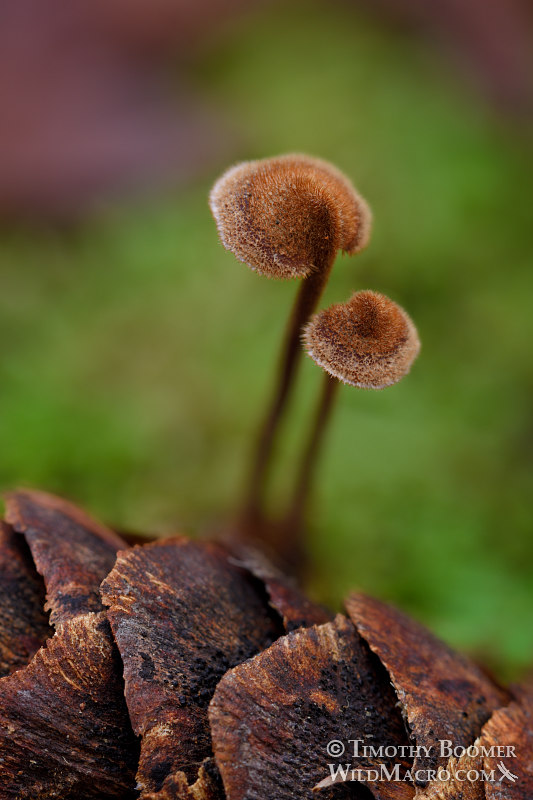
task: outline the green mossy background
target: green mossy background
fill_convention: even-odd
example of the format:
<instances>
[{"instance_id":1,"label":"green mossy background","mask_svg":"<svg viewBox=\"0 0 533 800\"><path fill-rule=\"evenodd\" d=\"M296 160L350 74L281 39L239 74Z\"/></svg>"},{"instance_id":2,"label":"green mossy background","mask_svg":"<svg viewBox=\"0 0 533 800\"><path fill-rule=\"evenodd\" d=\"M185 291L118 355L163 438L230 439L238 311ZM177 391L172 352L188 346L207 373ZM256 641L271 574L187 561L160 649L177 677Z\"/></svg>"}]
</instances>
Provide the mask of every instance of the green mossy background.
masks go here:
<instances>
[{"instance_id":1,"label":"green mossy background","mask_svg":"<svg viewBox=\"0 0 533 800\"><path fill-rule=\"evenodd\" d=\"M455 645L467 649L506 676L518 674L533 659L532 408L531 136L498 118L441 55L426 45L337 6L281 3L259 11L229 29L223 43L206 46L191 69L198 88L218 106L241 140L237 160L301 150L333 161L351 177L374 209L375 224L371 247L358 258L339 258L323 304L346 299L354 288L374 288L405 305L419 327L424 349L408 380L379 394L343 388L324 454L312 510L310 536L316 567L311 590L334 604L353 586L393 601L420 618ZM268 398L282 331L297 285L260 279L221 248L205 201L209 187L225 163L184 191L111 211L71 232L2 232L1 246L0 339L0 485L31 485L69 496L118 527L151 532L198 531L231 512L238 497L256 425ZM320 384L320 371L307 359L279 453L272 494L273 504L282 502Z\"/></svg>"}]
</instances>

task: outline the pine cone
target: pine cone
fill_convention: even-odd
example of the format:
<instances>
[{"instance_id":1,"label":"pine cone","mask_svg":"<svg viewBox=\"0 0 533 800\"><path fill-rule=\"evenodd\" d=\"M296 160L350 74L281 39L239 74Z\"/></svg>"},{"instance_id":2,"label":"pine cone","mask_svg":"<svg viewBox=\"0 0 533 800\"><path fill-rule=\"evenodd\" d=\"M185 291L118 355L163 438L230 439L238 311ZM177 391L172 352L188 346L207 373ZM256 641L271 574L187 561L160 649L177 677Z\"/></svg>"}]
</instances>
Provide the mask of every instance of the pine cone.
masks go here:
<instances>
[{"instance_id":1,"label":"pine cone","mask_svg":"<svg viewBox=\"0 0 533 800\"><path fill-rule=\"evenodd\" d=\"M453 799L524 800L533 797L533 693L526 688L505 691L472 662L454 652L411 619L376 600L357 594L346 599L346 615L335 616L305 598L294 585L259 553L245 547L176 538L132 546L66 501L38 492L18 492L7 497L0 558L0 798L23 800L47 798L141 798L147 800L280 800L302 798ZM464 771L493 773L493 781L464 779ZM392 779L374 775L385 767Z\"/></svg>"}]
</instances>

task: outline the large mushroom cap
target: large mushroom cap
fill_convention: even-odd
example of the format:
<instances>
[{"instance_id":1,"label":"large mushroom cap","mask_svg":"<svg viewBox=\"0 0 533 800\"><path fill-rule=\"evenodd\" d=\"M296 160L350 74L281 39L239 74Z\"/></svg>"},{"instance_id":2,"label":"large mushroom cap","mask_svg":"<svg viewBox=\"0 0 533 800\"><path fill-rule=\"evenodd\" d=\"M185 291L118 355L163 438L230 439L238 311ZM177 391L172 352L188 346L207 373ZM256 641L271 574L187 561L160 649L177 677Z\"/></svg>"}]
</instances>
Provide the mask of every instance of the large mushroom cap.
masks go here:
<instances>
[{"instance_id":1,"label":"large mushroom cap","mask_svg":"<svg viewBox=\"0 0 533 800\"><path fill-rule=\"evenodd\" d=\"M251 268L267 276L277 278L303 278L329 260L339 249L352 254L366 246L370 234L371 215L366 203L343 174L327 162L302 155L287 155L258 161L243 162L227 170L215 184L210 195L210 205L223 245Z\"/></svg>"}]
</instances>

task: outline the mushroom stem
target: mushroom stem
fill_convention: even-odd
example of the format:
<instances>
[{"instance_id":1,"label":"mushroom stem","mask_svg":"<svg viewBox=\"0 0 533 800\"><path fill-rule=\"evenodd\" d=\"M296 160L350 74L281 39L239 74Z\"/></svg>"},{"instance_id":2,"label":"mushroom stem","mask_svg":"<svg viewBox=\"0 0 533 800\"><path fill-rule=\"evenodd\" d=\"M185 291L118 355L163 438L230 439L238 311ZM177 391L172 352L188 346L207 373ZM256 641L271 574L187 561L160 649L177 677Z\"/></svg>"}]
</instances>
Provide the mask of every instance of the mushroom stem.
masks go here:
<instances>
[{"instance_id":1,"label":"mushroom stem","mask_svg":"<svg viewBox=\"0 0 533 800\"><path fill-rule=\"evenodd\" d=\"M335 250L330 250L324 257L324 263L317 266L301 284L291 313L283 347L278 380L272 400L261 428L260 433L253 455L249 481L246 490L240 526L244 534L251 531L264 529L260 523L264 520L263 499L277 432L288 402L302 355L301 340L302 330L315 310L328 280L335 258Z\"/></svg>"},{"instance_id":2,"label":"mushroom stem","mask_svg":"<svg viewBox=\"0 0 533 800\"><path fill-rule=\"evenodd\" d=\"M340 382L332 376L325 374L321 393L310 435L303 451L292 496L285 519L285 529L291 534L292 546L296 545L296 549L300 551L299 540L301 539L306 508L320 452Z\"/></svg>"}]
</instances>

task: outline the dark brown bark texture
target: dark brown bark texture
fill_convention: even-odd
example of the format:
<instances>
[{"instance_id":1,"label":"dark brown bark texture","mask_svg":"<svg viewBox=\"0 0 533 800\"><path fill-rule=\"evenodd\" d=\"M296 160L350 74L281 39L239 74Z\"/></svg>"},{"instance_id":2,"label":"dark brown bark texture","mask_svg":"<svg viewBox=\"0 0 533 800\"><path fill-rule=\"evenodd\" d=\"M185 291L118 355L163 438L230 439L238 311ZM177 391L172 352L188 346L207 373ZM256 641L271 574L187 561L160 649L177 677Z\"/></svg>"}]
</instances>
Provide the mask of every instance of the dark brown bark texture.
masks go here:
<instances>
[{"instance_id":1,"label":"dark brown bark texture","mask_svg":"<svg viewBox=\"0 0 533 800\"><path fill-rule=\"evenodd\" d=\"M351 595L346 602L347 611L359 632L379 658L389 673L404 711L409 727L417 745L432 748L432 754L415 759L414 769L429 770L447 764L439 756L441 740L452 740L455 746L467 747L473 743L493 711L508 701L508 695L491 681L476 665L444 644L424 628L397 610L365 595Z\"/></svg>"},{"instance_id":2,"label":"dark brown bark texture","mask_svg":"<svg viewBox=\"0 0 533 800\"><path fill-rule=\"evenodd\" d=\"M129 725L120 676L120 666L107 621L103 614L85 614L63 624L47 645L38 652L27 666L0 681L0 717L1 739L0 782L2 797L33 800L40 798L122 798L133 795L131 791L136 758L136 744Z\"/></svg>"},{"instance_id":3,"label":"dark brown bark texture","mask_svg":"<svg viewBox=\"0 0 533 800\"><path fill-rule=\"evenodd\" d=\"M376 745L408 745L407 735L388 676L358 635L352 623L339 615L334 622L295 632L279 640L264 653L230 671L220 682L210 707L214 751L229 795L236 800L259 800L264 797L289 798L316 798L313 788L329 775L327 744L332 740L365 739ZM376 784L375 795L379 800L413 797L412 789L407 784ZM364 769L375 766L375 761L363 759L356 765Z\"/></svg>"},{"instance_id":4,"label":"dark brown bark texture","mask_svg":"<svg viewBox=\"0 0 533 800\"><path fill-rule=\"evenodd\" d=\"M112 800L296 800L357 798L368 800L530 800L533 796L533 739L531 686L503 690L475 665L398 611L366 596L352 595L346 602L347 616L335 616L313 603L261 553L246 546L175 538L129 547L120 537L67 502L43 493L23 491L8 496L6 520L0 528L0 800ZM416 768L446 767L451 775L450 781L376 780L364 770L400 762L401 775ZM450 740L453 746L515 747L516 756L500 757L468 755L443 760L435 747L438 739ZM378 747L429 746L433 753L413 760L408 752L395 759L349 752L350 738ZM495 770L496 781L465 783L459 777L463 769ZM329 763L363 770L364 781L330 777ZM348 751L336 759L326 751L332 739L344 742ZM502 772L502 766L516 778L511 782Z\"/></svg>"},{"instance_id":5,"label":"dark brown bark texture","mask_svg":"<svg viewBox=\"0 0 533 800\"><path fill-rule=\"evenodd\" d=\"M143 737L137 783L144 789L157 792L171 773L182 770L189 780L196 780L199 765L211 754L207 707L218 682L227 670L268 646L282 632L281 625L255 590L249 574L229 562L227 553L217 545L174 539L154 543L122 553L102 588L102 594L116 641L124 663L125 693L134 730Z\"/></svg>"},{"instance_id":6,"label":"dark brown bark texture","mask_svg":"<svg viewBox=\"0 0 533 800\"><path fill-rule=\"evenodd\" d=\"M117 551L125 547L125 543L109 529L91 519L83 512L67 502L40 492L17 492L6 497L6 518L15 530L23 534L30 548L37 570L44 578L51 621L55 624L67 621L78 614L102 609L98 587L114 565Z\"/></svg>"},{"instance_id":7,"label":"dark brown bark texture","mask_svg":"<svg viewBox=\"0 0 533 800\"><path fill-rule=\"evenodd\" d=\"M23 548L18 536L7 524L0 523L0 677L8 674L15 669L25 665L44 642L51 634L47 615L44 611L44 589L28 554Z\"/></svg>"}]
</instances>

